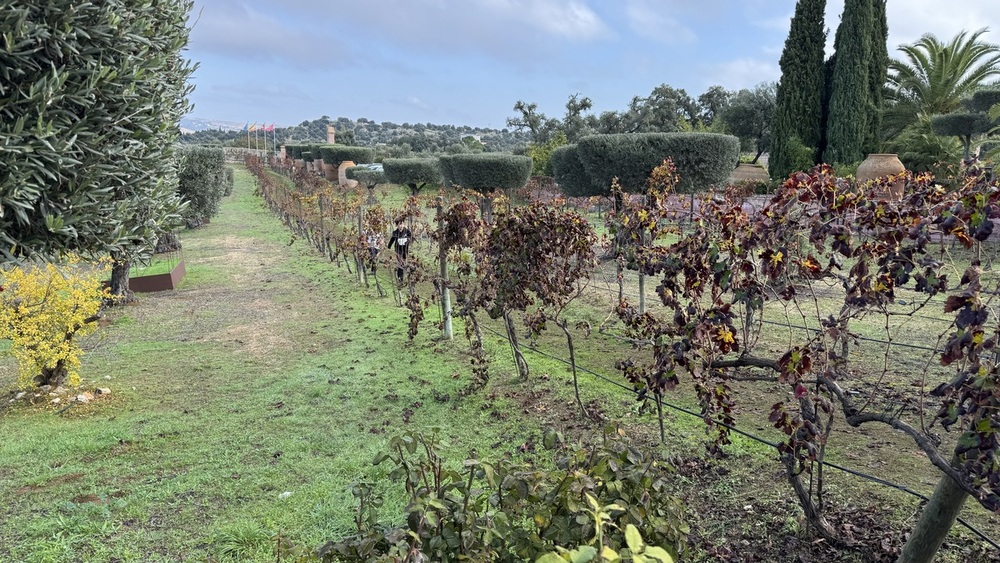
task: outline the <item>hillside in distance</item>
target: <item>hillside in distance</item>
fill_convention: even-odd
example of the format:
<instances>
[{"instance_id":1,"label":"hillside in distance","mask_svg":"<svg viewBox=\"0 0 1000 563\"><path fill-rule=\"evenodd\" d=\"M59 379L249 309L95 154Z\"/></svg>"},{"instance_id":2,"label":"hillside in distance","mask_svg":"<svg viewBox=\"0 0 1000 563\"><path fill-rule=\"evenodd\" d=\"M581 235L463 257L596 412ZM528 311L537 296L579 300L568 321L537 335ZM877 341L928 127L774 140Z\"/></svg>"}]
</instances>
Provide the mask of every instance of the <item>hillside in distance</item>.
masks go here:
<instances>
[{"instance_id":1,"label":"hillside in distance","mask_svg":"<svg viewBox=\"0 0 1000 563\"><path fill-rule=\"evenodd\" d=\"M297 126L275 127L274 134L268 133L269 145L275 138L278 145L289 143L325 143L327 139L327 125L336 127L338 143L362 146L386 147L386 154L392 156L404 156L421 153L468 152L470 146L476 146L469 137L482 144L485 150L493 152L507 152L528 146L529 133L511 130L425 123L407 123L377 122L364 118L354 120L344 117L333 119L323 116L318 119L302 122ZM180 142L188 144L217 144L225 146L247 146L247 133L242 130L243 125L202 119L191 119L181 123L184 129L195 130L181 135ZM257 140L252 133L249 140L252 147L262 144L262 133L258 133ZM194 125L213 124L200 130Z\"/></svg>"}]
</instances>

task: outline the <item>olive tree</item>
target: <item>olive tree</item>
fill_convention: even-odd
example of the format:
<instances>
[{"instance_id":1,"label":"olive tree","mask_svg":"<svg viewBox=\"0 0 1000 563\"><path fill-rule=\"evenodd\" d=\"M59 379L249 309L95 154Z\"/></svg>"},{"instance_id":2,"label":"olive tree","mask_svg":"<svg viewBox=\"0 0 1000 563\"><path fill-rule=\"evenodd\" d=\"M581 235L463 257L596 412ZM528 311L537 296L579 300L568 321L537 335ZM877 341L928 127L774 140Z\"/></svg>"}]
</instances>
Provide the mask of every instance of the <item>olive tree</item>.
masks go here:
<instances>
[{"instance_id":1,"label":"olive tree","mask_svg":"<svg viewBox=\"0 0 1000 563\"><path fill-rule=\"evenodd\" d=\"M598 188L598 192L584 195L609 195L613 178L617 178L621 186L627 191L642 191L650 172L667 158L672 160L680 177L676 191L683 193L694 193L725 182L738 161L740 142L735 136L710 133L633 133L622 134L594 135L582 138L578 143L577 154L584 169L590 177L592 186Z\"/></svg>"},{"instance_id":2,"label":"olive tree","mask_svg":"<svg viewBox=\"0 0 1000 563\"><path fill-rule=\"evenodd\" d=\"M373 205L377 203L374 194L375 187L380 184L384 184L388 182L387 178L383 169L366 166L355 166L346 169L345 174L348 179L354 180L365 186L368 192L368 205Z\"/></svg>"},{"instance_id":3,"label":"olive tree","mask_svg":"<svg viewBox=\"0 0 1000 563\"><path fill-rule=\"evenodd\" d=\"M386 178L390 183L405 185L409 188L412 196L418 195L419 191L428 185L437 185L443 182L442 174L437 159L431 158L408 158L404 159L386 159L383 163Z\"/></svg>"},{"instance_id":4,"label":"olive tree","mask_svg":"<svg viewBox=\"0 0 1000 563\"><path fill-rule=\"evenodd\" d=\"M187 16L193 3L189 0L112 0L84 4L71 0L20 0L0 10L0 24L7 48L0 50L0 171L0 259L7 261L33 257L51 257L73 252L92 255L110 254L114 261L111 291L122 296L128 292L128 273L131 263L149 256L159 235L180 223L181 202L177 194L177 163L172 155L181 117L188 111L189 78L195 67L180 55L188 40Z\"/></svg>"}]
</instances>

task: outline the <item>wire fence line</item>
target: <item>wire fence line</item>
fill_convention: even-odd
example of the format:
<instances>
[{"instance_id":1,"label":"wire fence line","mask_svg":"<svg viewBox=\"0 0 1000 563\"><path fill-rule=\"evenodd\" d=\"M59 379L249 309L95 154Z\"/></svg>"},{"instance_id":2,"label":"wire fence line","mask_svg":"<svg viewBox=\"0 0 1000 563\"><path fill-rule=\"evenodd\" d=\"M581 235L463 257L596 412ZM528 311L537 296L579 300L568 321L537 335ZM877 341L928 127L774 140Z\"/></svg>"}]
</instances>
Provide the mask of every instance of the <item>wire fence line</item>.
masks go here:
<instances>
[{"instance_id":1,"label":"wire fence line","mask_svg":"<svg viewBox=\"0 0 1000 563\"><path fill-rule=\"evenodd\" d=\"M892 341L858 335L854 335L852 338L862 341L878 344L884 346L891 346L924 351L939 353L943 351L942 349L904 342L894 340ZM822 329L811 327L761 319L760 322L765 324L815 333L822 332ZM618 291L615 287L610 287L606 289L602 287L593 288L602 292L607 292L617 297ZM953 324L954 320L936 317L923 317L929 320L944 322L949 324ZM635 293L623 290L621 295L638 299L639 295ZM617 282L612 282L601 267L599 270L606 283L612 283L617 284Z\"/></svg>"},{"instance_id":2,"label":"wire fence line","mask_svg":"<svg viewBox=\"0 0 1000 563\"><path fill-rule=\"evenodd\" d=\"M904 485L885 480L858 470L824 460L818 462L824 466L867 481L903 492L927 502L929 498L925 495L914 490ZM639 393L634 389L622 383L576 363L577 370L625 391L637 397ZM774 442L720 421L714 421L714 423L749 439L777 450L781 444ZM995 541L960 516L957 521L976 536L1000 551L1000 545ZM521 343L519 346L536 354L567 365L573 365L569 360L542 350L529 344ZM674 411L704 420L704 416L699 413L661 399L662 405ZM486 326L482 326L484 330L510 344L510 340L506 335Z\"/></svg>"},{"instance_id":3,"label":"wire fence line","mask_svg":"<svg viewBox=\"0 0 1000 563\"><path fill-rule=\"evenodd\" d=\"M824 466L858 478L906 493L927 502L928 497L903 485L885 480L866 473L824 460L819 462ZM634 396L639 395L635 389L598 372L576 364L577 370L622 390ZM761 444L777 449L779 444L717 420L715 423L735 433ZM936 352L941 351L933 348L905 343L887 341L865 337L856 337L861 340L886 345ZM957 518L959 523L983 541L1000 550L1000 545L963 519ZM569 360L541 350L534 346L522 343L520 347L539 355L567 365L572 365ZM660 401L662 405L674 411L704 420L701 414L666 401ZM766 324L806 331L819 332L821 329L763 320ZM607 291L616 296L618 292L616 280L612 281L602 267L598 269L608 285ZM507 336L487 326L481 326L484 330L510 344ZM623 291L623 295L638 298L637 294ZM286 221L288 228L294 227ZM931 319L945 321L946 319Z\"/></svg>"}]
</instances>

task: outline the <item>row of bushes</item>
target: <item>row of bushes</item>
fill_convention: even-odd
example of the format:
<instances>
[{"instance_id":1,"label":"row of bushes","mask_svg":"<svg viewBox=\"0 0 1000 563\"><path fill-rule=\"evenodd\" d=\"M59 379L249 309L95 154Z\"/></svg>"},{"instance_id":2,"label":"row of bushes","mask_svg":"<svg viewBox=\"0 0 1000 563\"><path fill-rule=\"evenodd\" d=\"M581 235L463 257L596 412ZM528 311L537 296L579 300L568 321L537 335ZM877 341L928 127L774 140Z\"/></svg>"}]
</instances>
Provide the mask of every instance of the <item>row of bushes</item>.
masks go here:
<instances>
[{"instance_id":1,"label":"row of bushes","mask_svg":"<svg viewBox=\"0 0 1000 563\"><path fill-rule=\"evenodd\" d=\"M639 134L595 135L582 138L577 144L561 146L552 152L552 167L556 179L565 194L572 197L600 196L609 195L612 181L615 177L627 191L641 191L651 170L668 158L672 159L680 176L678 192L693 193L714 185L724 185L737 162L739 155L739 140L734 136L704 133L644 133ZM388 159L384 162L384 181L409 186L414 194L425 184L456 185L479 191L513 190L524 186L531 174L532 162L529 157L500 153L446 155L436 158ZM328 146L318 147L326 163L339 164L343 156L362 156L358 147L345 147L337 151ZM286 145L286 154L292 158L314 157L309 145ZM366 183L373 179L371 171L348 172L350 177ZM352 157L355 162L365 162Z\"/></svg>"},{"instance_id":2,"label":"row of bushes","mask_svg":"<svg viewBox=\"0 0 1000 563\"><path fill-rule=\"evenodd\" d=\"M225 165L225 155L223 149L215 147L192 146L179 150L178 193L189 204L184 212L184 218L189 227L196 227L218 213L221 199L232 192L234 181L233 170Z\"/></svg>"}]
</instances>

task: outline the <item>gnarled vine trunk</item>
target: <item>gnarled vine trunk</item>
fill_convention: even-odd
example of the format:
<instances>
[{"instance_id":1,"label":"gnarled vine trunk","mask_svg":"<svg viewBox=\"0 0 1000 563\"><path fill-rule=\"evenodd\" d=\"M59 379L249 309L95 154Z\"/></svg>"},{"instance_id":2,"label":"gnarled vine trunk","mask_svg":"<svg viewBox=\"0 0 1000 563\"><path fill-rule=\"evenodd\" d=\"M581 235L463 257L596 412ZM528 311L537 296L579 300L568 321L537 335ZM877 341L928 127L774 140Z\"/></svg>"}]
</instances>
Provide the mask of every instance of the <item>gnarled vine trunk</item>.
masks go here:
<instances>
[{"instance_id":1,"label":"gnarled vine trunk","mask_svg":"<svg viewBox=\"0 0 1000 563\"><path fill-rule=\"evenodd\" d=\"M519 374L521 378L527 378L529 375L529 369L525 359L520 349L516 328L512 318L510 312L504 311L503 316L506 329L511 346L516 366Z\"/></svg>"}]
</instances>

